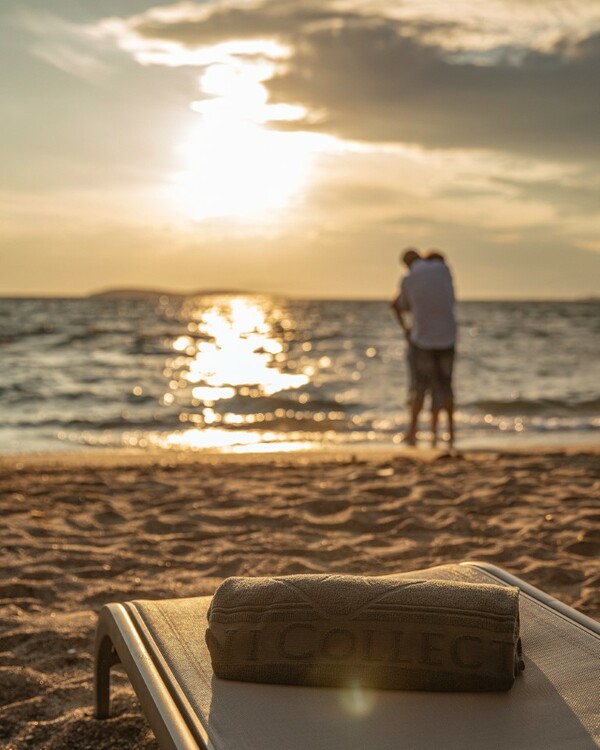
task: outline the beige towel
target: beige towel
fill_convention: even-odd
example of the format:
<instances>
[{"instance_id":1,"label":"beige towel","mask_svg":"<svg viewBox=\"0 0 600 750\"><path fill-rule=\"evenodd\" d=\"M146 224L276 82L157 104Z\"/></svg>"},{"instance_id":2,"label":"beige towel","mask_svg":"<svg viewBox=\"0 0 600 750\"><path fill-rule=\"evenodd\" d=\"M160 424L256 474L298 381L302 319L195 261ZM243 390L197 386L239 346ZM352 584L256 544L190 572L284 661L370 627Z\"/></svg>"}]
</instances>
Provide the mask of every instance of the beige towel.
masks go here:
<instances>
[{"instance_id":1,"label":"beige towel","mask_svg":"<svg viewBox=\"0 0 600 750\"><path fill-rule=\"evenodd\" d=\"M316 686L360 686L390 689L454 691L509 690L523 665L520 654L518 602L519 592L515 587L430 580L348 576L323 574L257 578L227 578L216 591L209 611L206 638L215 674L224 679Z\"/></svg>"}]
</instances>

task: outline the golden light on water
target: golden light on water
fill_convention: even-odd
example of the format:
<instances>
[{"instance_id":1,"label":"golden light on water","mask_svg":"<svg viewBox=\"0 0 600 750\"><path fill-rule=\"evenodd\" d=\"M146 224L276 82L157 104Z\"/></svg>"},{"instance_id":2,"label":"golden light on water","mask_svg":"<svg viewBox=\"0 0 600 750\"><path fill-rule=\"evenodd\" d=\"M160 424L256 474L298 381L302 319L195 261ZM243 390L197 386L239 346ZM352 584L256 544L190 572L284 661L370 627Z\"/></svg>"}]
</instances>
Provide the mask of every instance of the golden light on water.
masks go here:
<instances>
[{"instance_id":1,"label":"golden light on water","mask_svg":"<svg viewBox=\"0 0 600 750\"><path fill-rule=\"evenodd\" d=\"M221 428L216 428L209 431L193 428L169 435L164 441L158 440L157 442L165 447L200 450L205 449L228 449L235 453L248 453L295 452L309 450L317 445L303 438L283 440L280 433L252 430L246 431L242 434Z\"/></svg>"},{"instance_id":2,"label":"golden light on water","mask_svg":"<svg viewBox=\"0 0 600 750\"><path fill-rule=\"evenodd\" d=\"M265 309L257 302L244 298L234 298L227 302L203 311L195 325L197 331L203 338L196 343L194 352L179 375L191 384L202 384L192 390L195 397L210 402L235 396L235 387L247 387L257 396L269 396L284 390L301 387L309 382L309 372L291 373L279 369L277 357L283 350L283 342L274 336L271 324L267 319ZM181 337L174 342L174 348L179 349L181 339L186 337ZM245 389L243 395L249 394Z\"/></svg>"},{"instance_id":3,"label":"golden light on water","mask_svg":"<svg viewBox=\"0 0 600 750\"><path fill-rule=\"evenodd\" d=\"M251 413L237 413L233 405L230 411L219 410L216 404L240 397L252 400L270 397L283 391L300 388L308 384L314 371L313 367L301 364L292 372L285 369L285 343L282 329L275 330L274 323L278 313L272 304L258 298L226 297L217 299L210 307L198 307L189 311L190 321L187 325L187 334L176 337L171 344L176 357L168 363L165 374L169 379L170 390L163 395L163 403L170 405L187 397L186 409L180 412L180 421L191 426L159 439L160 443L171 447L199 449L214 448L220 449L269 451L275 444L278 450L300 450L311 446L305 435L296 439L293 433L256 429L255 425L272 420L278 414L262 413L258 404ZM283 417L296 419L296 410L283 410Z\"/></svg>"},{"instance_id":4,"label":"golden light on water","mask_svg":"<svg viewBox=\"0 0 600 750\"><path fill-rule=\"evenodd\" d=\"M221 388L215 387L201 387L192 388L192 396L196 399L206 402L211 402L217 400L224 400L232 398L236 395L236 391L234 388L227 386Z\"/></svg>"}]
</instances>

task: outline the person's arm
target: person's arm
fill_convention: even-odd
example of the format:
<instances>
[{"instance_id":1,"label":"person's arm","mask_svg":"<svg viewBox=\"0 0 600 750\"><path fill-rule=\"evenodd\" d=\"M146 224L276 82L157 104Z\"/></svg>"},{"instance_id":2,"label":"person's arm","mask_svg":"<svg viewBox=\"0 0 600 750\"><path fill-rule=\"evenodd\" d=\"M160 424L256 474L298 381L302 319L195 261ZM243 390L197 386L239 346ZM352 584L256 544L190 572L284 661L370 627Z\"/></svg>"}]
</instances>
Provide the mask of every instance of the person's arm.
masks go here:
<instances>
[{"instance_id":1,"label":"person's arm","mask_svg":"<svg viewBox=\"0 0 600 750\"><path fill-rule=\"evenodd\" d=\"M403 331L408 341L410 334L410 327L405 317L406 314L410 312L410 307L402 290L399 295L390 303L399 324Z\"/></svg>"}]
</instances>

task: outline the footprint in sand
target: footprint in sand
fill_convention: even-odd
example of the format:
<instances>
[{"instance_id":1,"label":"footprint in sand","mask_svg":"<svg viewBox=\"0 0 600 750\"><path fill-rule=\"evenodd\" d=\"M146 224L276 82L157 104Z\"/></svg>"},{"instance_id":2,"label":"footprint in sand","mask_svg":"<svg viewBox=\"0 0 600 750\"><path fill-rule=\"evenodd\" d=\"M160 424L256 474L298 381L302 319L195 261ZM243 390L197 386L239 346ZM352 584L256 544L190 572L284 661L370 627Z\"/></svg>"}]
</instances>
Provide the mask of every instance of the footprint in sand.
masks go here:
<instances>
[{"instance_id":1,"label":"footprint in sand","mask_svg":"<svg viewBox=\"0 0 600 750\"><path fill-rule=\"evenodd\" d=\"M94 519L100 524L106 526L111 526L120 524L124 524L126 521L125 517L121 514L110 509L108 510L104 510L99 512L94 515Z\"/></svg>"},{"instance_id":2,"label":"footprint in sand","mask_svg":"<svg viewBox=\"0 0 600 750\"><path fill-rule=\"evenodd\" d=\"M565 547L565 552L586 557L596 557L600 556L600 539L596 540L584 540L578 541Z\"/></svg>"},{"instance_id":3,"label":"footprint in sand","mask_svg":"<svg viewBox=\"0 0 600 750\"><path fill-rule=\"evenodd\" d=\"M305 509L310 515L317 516L324 516L337 514L349 507L349 502L346 500L327 500L321 499L305 503Z\"/></svg>"},{"instance_id":4,"label":"footprint in sand","mask_svg":"<svg viewBox=\"0 0 600 750\"><path fill-rule=\"evenodd\" d=\"M41 675L33 670L23 667L0 667L0 705L4 706L20 701L32 698L42 693L44 687L48 681Z\"/></svg>"}]
</instances>

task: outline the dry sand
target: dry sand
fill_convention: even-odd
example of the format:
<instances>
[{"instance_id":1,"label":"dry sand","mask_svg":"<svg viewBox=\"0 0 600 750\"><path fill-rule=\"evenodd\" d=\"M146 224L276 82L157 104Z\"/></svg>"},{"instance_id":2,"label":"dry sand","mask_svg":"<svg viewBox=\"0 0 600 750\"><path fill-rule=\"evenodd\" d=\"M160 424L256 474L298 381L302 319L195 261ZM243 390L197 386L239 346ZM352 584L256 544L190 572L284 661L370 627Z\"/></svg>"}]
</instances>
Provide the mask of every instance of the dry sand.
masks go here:
<instances>
[{"instance_id":1,"label":"dry sand","mask_svg":"<svg viewBox=\"0 0 600 750\"><path fill-rule=\"evenodd\" d=\"M116 670L112 720L94 721L91 710L92 648L97 611L104 602L132 599L208 595L225 576L329 571L363 574L380 574L466 559L494 562L599 620L600 614L600 455L590 450L570 452L427 454L252 458L235 460L171 455L137 457L125 456L0 459L0 504L2 516L2 576L0 584L0 746L10 750L25 748L59 749L153 748L157 746L125 677Z\"/></svg>"}]
</instances>

